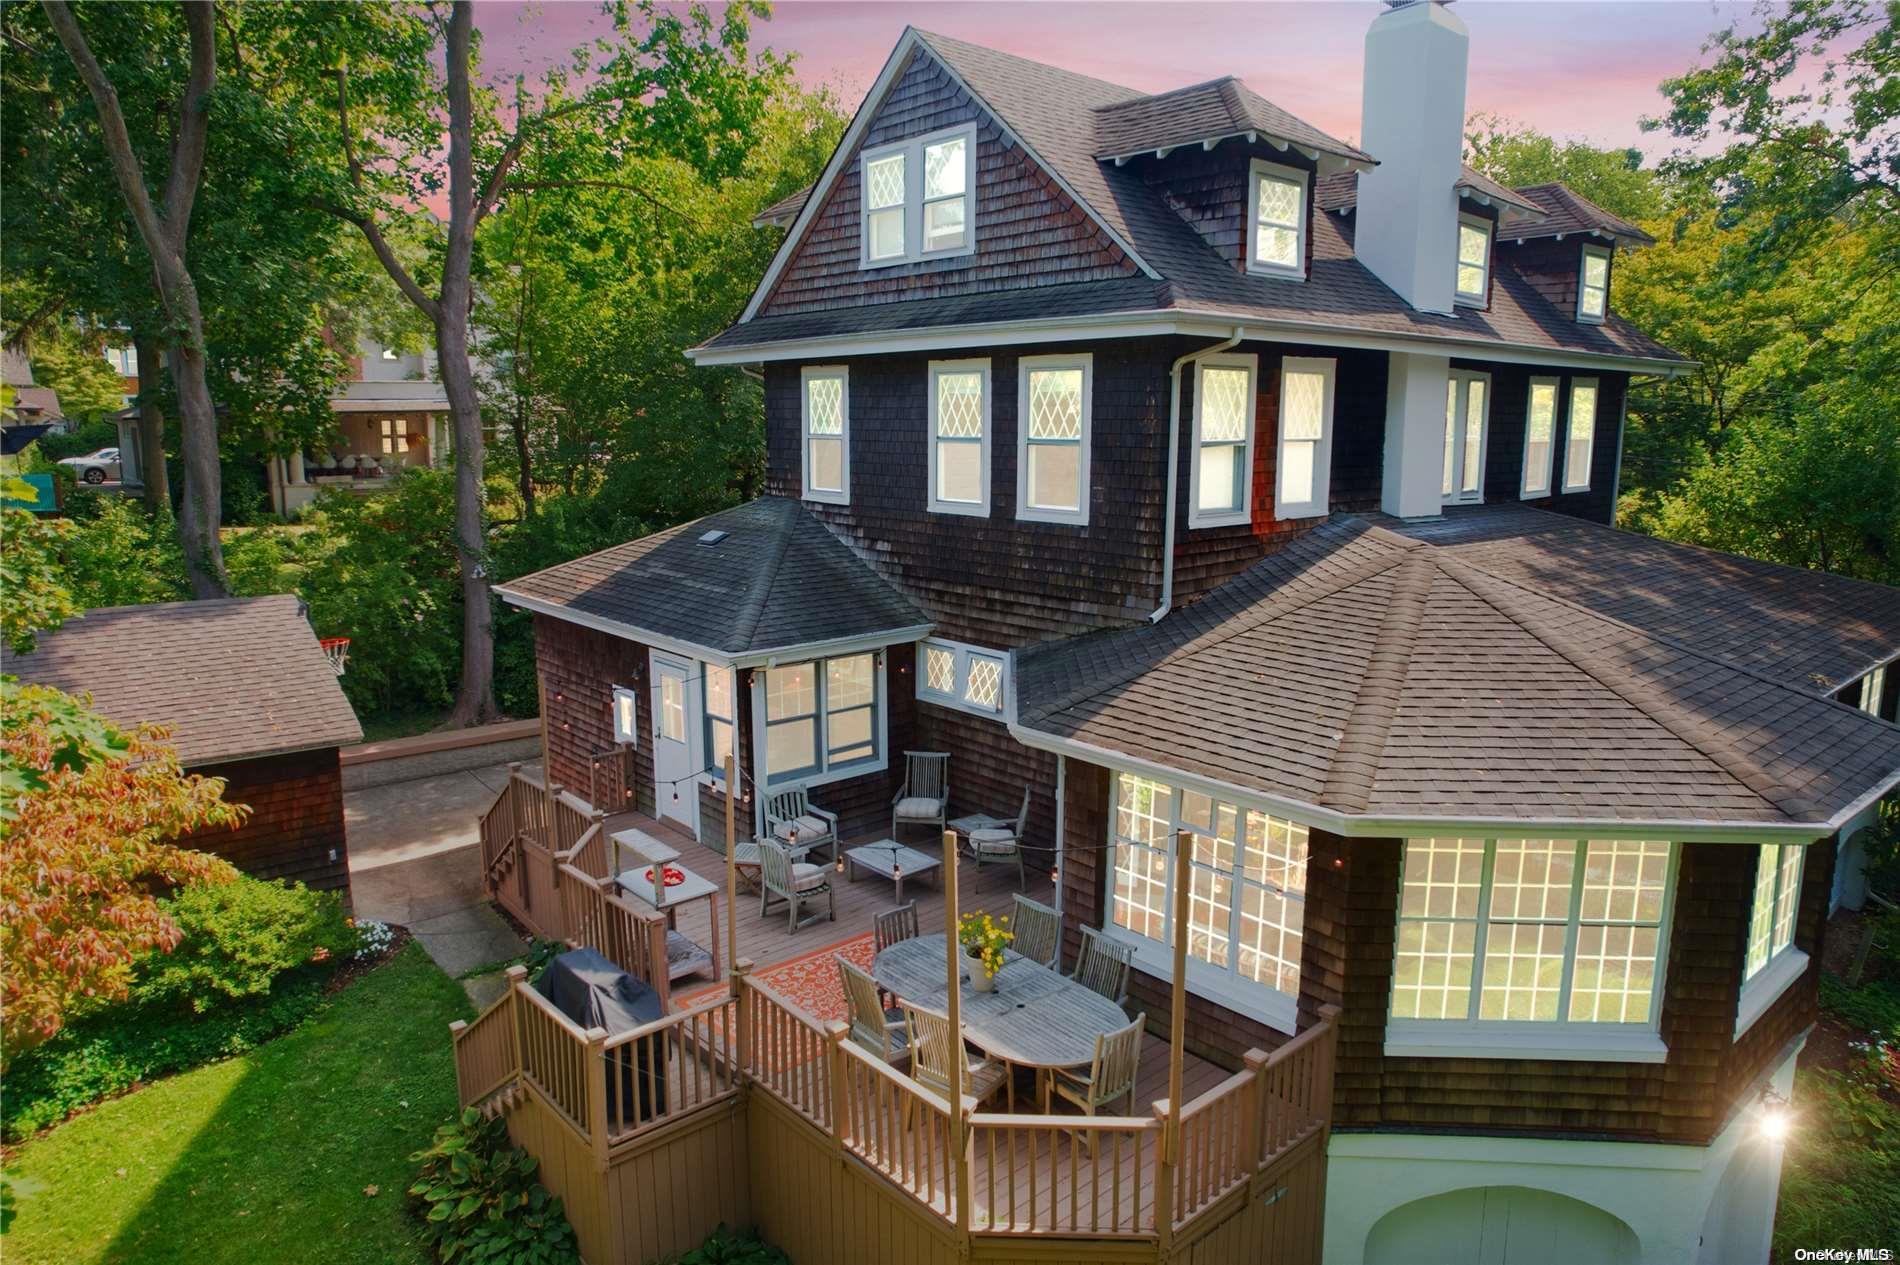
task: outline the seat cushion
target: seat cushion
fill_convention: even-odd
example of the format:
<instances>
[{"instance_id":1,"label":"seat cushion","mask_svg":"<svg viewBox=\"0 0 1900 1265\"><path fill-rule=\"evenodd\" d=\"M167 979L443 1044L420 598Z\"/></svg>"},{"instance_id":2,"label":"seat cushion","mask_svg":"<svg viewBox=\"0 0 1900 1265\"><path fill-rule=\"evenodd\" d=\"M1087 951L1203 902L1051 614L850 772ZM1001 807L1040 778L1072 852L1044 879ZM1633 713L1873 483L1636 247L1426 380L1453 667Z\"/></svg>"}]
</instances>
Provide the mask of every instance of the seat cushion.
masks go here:
<instances>
[{"instance_id":1,"label":"seat cushion","mask_svg":"<svg viewBox=\"0 0 1900 1265\"><path fill-rule=\"evenodd\" d=\"M943 802L941 798L910 796L899 800L895 806L895 812L898 817L935 820L943 814Z\"/></svg>"},{"instance_id":2,"label":"seat cushion","mask_svg":"<svg viewBox=\"0 0 1900 1265\"><path fill-rule=\"evenodd\" d=\"M970 844L977 852L986 855L1011 855L1017 851L1017 840L1013 830L999 827L975 829L969 833Z\"/></svg>"},{"instance_id":3,"label":"seat cushion","mask_svg":"<svg viewBox=\"0 0 1900 1265\"><path fill-rule=\"evenodd\" d=\"M792 866L792 884L795 891L802 892L822 887L826 882L827 870L821 866L800 862Z\"/></svg>"},{"instance_id":4,"label":"seat cushion","mask_svg":"<svg viewBox=\"0 0 1900 1265\"><path fill-rule=\"evenodd\" d=\"M799 843L806 843L828 836L830 832L830 826L823 819L811 814L804 814L792 821L780 823L775 831L776 837L789 842L795 829Z\"/></svg>"}]
</instances>

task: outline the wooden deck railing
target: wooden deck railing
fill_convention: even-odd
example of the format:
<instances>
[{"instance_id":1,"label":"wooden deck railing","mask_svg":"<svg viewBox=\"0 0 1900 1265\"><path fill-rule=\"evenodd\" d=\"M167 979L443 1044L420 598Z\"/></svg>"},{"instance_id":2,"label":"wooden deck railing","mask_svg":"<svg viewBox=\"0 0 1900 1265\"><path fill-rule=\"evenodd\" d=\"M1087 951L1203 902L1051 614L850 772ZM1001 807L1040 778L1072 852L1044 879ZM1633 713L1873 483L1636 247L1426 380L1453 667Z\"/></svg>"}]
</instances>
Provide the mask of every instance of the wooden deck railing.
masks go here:
<instances>
[{"instance_id":1,"label":"wooden deck railing","mask_svg":"<svg viewBox=\"0 0 1900 1265\"><path fill-rule=\"evenodd\" d=\"M604 1119L605 1064L600 1054L607 1038L604 1029L580 1029L526 981L522 968L511 968L511 991L515 1001L521 1076L584 1138L605 1142L596 1113L597 1105Z\"/></svg>"},{"instance_id":2,"label":"wooden deck railing","mask_svg":"<svg viewBox=\"0 0 1900 1265\"><path fill-rule=\"evenodd\" d=\"M972 1116L972 1231L1018 1234L1072 1234L1096 1238L1152 1235L1155 1225L1152 1193L1144 1168L1154 1160L1161 1127L1155 1118L978 1114Z\"/></svg>"},{"instance_id":3,"label":"wooden deck railing","mask_svg":"<svg viewBox=\"0 0 1900 1265\"><path fill-rule=\"evenodd\" d=\"M560 865L579 859L581 870L598 877L605 874L604 814L558 785L551 785L519 764L511 764L508 782L479 821L483 871L490 892L505 909L539 936L554 939L573 939L564 919Z\"/></svg>"},{"instance_id":4,"label":"wooden deck railing","mask_svg":"<svg viewBox=\"0 0 1900 1265\"><path fill-rule=\"evenodd\" d=\"M513 1013L513 987L471 1022L457 1021L451 1024L459 1103L467 1106L481 1101L514 1077L519 1067L516 1025Z\"/></svg>"},{"instance_id":5,"label":"wooden deck railing","mask_svg":"<svg viewBox=\"0 0 1900 1265\"><path fill-rule=\"evenodd\" d=\"M615 893L613 878L594 878L566 862L558 867L563 930L569 942L595 949L623 970L652 984L664 1009L671 1004L667 962L666 926L664 917Z\"/></svg>"},{"instance_id":6,"label":"wooden deck railing","mask_svg":"<svg viewBox=\"0 0 1900 1265\"><path fill-rule=\"evenodd\" d=\"M608 1105L607 1118L610 1144L620 1144L646 1130L683 1117L738 1093L741 1081L736 1051L737 998L727 993L607 1040L601 1050Z\"/></svg>"},{"instance_id":7,"label":"wooden deck railing","mask_svg":"<svg viewBox=\"0 0 1900 1265\"><path fill-rule=\"evenodd\" d=\"M848 1041L848 1026L834 1022L827 1031L833 1048L831 1059L835 1080L832 1097L842 1110L834 1128L843 1146L875 1170L946 1218L954 1217L955 1182L951 1165L951 1105L944 1099Z\"/></svg>"},{"instance_id":8,"label":"wooden deck railing","mask_svg":"<svg viewBox=\"0 0 1900 1265\"><path fill-rule=\"evenodd\" d=\"M821 1129L832 1131L832 1079L830 1059L834 1046L818 1023L769 988L749 978L743 970L737 970L735 986L741 988L741 1053L747 1075Z\"/></svg>"}]
</instances>

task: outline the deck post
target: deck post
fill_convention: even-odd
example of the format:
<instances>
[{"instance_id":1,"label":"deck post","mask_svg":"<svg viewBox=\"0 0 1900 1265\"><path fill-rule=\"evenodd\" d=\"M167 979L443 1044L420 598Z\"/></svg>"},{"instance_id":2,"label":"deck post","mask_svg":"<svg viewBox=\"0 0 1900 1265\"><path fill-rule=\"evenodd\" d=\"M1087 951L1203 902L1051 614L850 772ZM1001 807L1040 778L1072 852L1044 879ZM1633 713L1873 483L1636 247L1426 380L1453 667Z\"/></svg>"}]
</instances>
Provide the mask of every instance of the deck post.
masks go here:
<instances>
[{"instance_id":1,"label":"deck post","mask_svg":"<svg viewBox=\"0 0 1900 1265\"><path fill-rule=\"evenodd\" d=\"M584 1070L588 1117L588 1129L598 1171L605 1172L608 1166L607 1072L604 1047L608 1034L604 1028L594 1027L587 1030Z\"/></svg>"},{"instance_id":2,"label":"deck post","mask_svg":"<svg viewBox=\"0 0 1900 1265\"><path fill-rule=\"evenodd\" d=\"M736 965L738 957L737 909L736 823L735 817L737 792L736 763L734 753L729 750L724 761L726 870L727 962Z\"/></svg>"},{"instance_id":3,"label":"deck post","mask_svg":"<svg viewBox=\"0 0 1900 1265\"><path fill-rule=\"evenodd\" d=\"M828 1043L828 1061L831 1073L830 1122L833 1144L841 1157L846 1148L848 1115L849 1072L846 1063L848 1056L843 1047L849 1032L849 1026L841 1021L833 1020L826 1023L825 1030Z\"/></svg>"},{"instance_id":4,"label":"deck post","mask_svg":"<svg viewBox=\"0 0 1900 1265\"><path fill-rule=\"evenodd\" d=\"M1244 1067L1250 1074L1244 1097L1244 1115L1242 1123L1242 1152L1247 1158L1247 1171L1250 1176L1257 1172L1263 1161L1263 1117L1265 1104L1264 1071L1270 1056L1256 1047L1248 1050L1243 1057Z\"/></svg>"},{"instance_id":5,"label":"deck post","mask_svg":"<svg viewBox=\"0 0 1900 1265\"><path fill-rule=\"evenodd\" d=\"M1160 1126L1154 1193L1155 1226L1160 1259L1167 1260L1173 1237L1174 1201L1176 1186L1176 1163L1169 1149L1169 1140L1176 1114L1171 1100L1161 1099L1152 1103L1152 1110Z\"/></svg>"},{"instance_id":6,"label":"deck post","mask_svg":"<svg viewBox=\"0 0 1900 1265\"><path fill-rule=\"evenodd\" d=\"M1323 1050L1315 1052L1320 1058L1319 1083L1316 1087L1314 1107L1321 1115L1322 1138L1330 1134L1338 1034L1338 1021L1343 1009L1338 1004L1328 1003L1320 1007L1321 1022L1328 1028Z\"/></svg>"},{"instance_id":7,"label":"deck post","mask_svg":"<svg viewBox=\"0 0 1900 1265\"><path fill-rule=\"evenodd\" d=\"M462 1034L468 1027L467 1021L457 1020L449 1024L451 1035L451 1045L454 1056L454 1069L456 1081L458 1108L466 1108L469 1104L466 1088L463 1079L461 1053L459 1047Z\"/></svg>"},{"instance_id":8,"label":"deck post","mask_svg":"<svg viewBox=\"0 0 1900 1265\"><path fill-rule=\"evenodd\" d=\"M1192 833L1184 828L1175 834L1172 919L1173 959L1167 1111L1162 1119L1161 1162L1157 1190L1157 1228L1164 1251L1172 1241L1173 1199L1175 1178L1179 1162L1180 1116L1183 1088L1187 994L1186 987L1189 904L1191 877ZM1161 1192L1167 1192L1167 1218L1161 1217Z\"/></svg>"},{"instance_id":9,"label":"deck post","mask_svg":"<svg viewBox=\"0 0 1900 1265\"><path fill-rule=\"evenodd\" d=\"M741 1079L749 1078L752 1064L751 1054L753 1041L751 1009L746 993L745 982L754 965L750 958L739 958L734 961L730 975L731 992L735 1001L738 1074Z\"/></svg>"},{"instance_id":10,"label":"deck post","mask_svg":"<svg viewBox=\"0 0 1900 1265\"><path fill-rule=\"evenodd\" d=\"M507 1027L509 1038L510 1062L515 1076L519 1077L523 1071L523 1055L521 1046L518 991L526 985L527 969L525 965L517 964L506 968L504 973L507 984L507 996L509 1004L509 1014Z\"/></svg>"},{"instance_id":11,"label":"deck post","mask_svg":"<svg viewBox=\"0 0 1900 1265\"><path fill-rule=\"evenodd\" d=\"M951 1058L959 1070L950 1098L949 1149L954 1167L954 1221L958 1235L959 1255L967 1256L970 1231L970 1165L966 1139L968 1115L965 1106L960 986L959 897L956 834L946 829L942 834L947 966L947 1017L952 1045Z\"/></svg>"}]
</instances>

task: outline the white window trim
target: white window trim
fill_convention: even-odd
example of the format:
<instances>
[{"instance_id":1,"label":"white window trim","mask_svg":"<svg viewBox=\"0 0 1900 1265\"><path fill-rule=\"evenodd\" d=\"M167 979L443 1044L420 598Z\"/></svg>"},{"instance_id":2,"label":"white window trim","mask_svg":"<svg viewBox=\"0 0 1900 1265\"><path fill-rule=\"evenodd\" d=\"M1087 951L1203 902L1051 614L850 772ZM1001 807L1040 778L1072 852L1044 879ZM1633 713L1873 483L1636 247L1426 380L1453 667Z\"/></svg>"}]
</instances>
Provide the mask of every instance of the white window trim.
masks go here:
<instances>
[{"instance_id":1,"label":"white window trim","mask_svg":"<svg viewBox=\"0 0 1900 1265\"><path fill-rule=\"evenodd\" d=\"M929 467L927 473L927 505L931 512L983 517L989 517L991 506L993 407L993 391L991 361L987 358L931 361L927 371L927 422L929 429ZM975 503L940 499L938 492L938 402L937 381L940 374L979 372L981 377L980 500Z\"/></svg>"},{"instance_id":2,"label":"white window trim","mask_svg":"<svg viewBox=\"0 0 1900 1265\"><path fill-rule=\"evenodd\" d=\"M1462 1058L1528 1057L1583 1061L1664 1062L1668 1050L1660 1035L1660 1021L1665 995L1682 845L1672 839L1669 846L1649 1016L1643 1024L1616 1024L1562 1019L1551 1021L1398 1018L1390 1015L1400 937L1394 935L1392 984L1389 988L1385 1048L1386 1056ZM1472 961L1471 1012L1475 1014L1482 991L1486 924L1489 920L1494 852L1497 839L1521 836L1487 836L1478 908L1475 917L1479 930ZM1560 1013L1567 1004L1576 951L1580 883L1573 890L1565 945L1564 984L1559 996ZM1591 838L1577 841L1586 848L1591 841L1614 841ZM1404 878L1400 873L1400 899L1402 908ZM1395 912L1395 927L1403 919Z\"/></svg>"},{"instance_id":3,"label":"white window trim","mask_svg":"<svg viewBox=\"0 0 1900 1265\"><path fill-rule=\"evenodd\" d=\"M929 260L954 258L974 255L976 232L976 126L974 122L862 151L858 166L860 214L860 269L867 270ZM923 152L926 147L960 137L965 140L965 240L959 247L934 251L924 250L923 223ZM866 169L871 162L901 152L905 154L905 188L903 210L905 251L901 254L879 259L870 258L868 226L870 211L864 194Z\"/></svg>"},{"instance_id":4,"label":"white window trim","mask_svg":"<svg viewBox=\"0 0 1900 1265\"><path fill-rule=\"evenodd\" d=\"M639 747L638 741L640 724L637 690L627 687L613 686L610 707L610 721L615 744L629 747ZM633 725L630 731L623 731L620 722L620 709L623 699L633 704Z\"/></svg>"},{"instance_id":5,"label":"white window trim","mask_svg":"<svg viewBox=\"0 0 1900 1265\"><path fill-rule=\"evenodd\" d=\"M695 763L702 771L700 782L705 785L723 788L724 778L723 765L714 765L711 741L711 724L714 718L707 706L707 678L712 671L724 670L730 674L731 688L728 706L732 714L720 720L732 726L731 748L736 768L741 762L738 715L742 691L739 668L702 662L694 663L694 669L699 678L699 690L691 691L698 713L694 728L697 734Z\"/></svg>"},{"instance_id":6,"label":"white window trim","mask_svg":"<svg viewBox=\"0 0 1900 1265\"><path fill-rule=\"evenodd\" d=\"M815 663L816 724L815 753L820 762L817 772L804 775L767 773L766 667L755 671L756 690L752 695L756 708L754 728L763 793L796 786L815 787L884 771L889 767L889 698L887 678L887 650L883 648L835 655L788 659L777 667L806 662ZM826 706L824 664L828 658L849 658L861 653L868 653L874 656L876 699L874 704L876 756L832 768L824 767Z\"/></svg>"},{"instance_id":7,"label":"white window trim","mask_svg":"<svg viewBox=\"0 0 1900 1265\"><path fill-rule=\"evenodd\" d=\"M1520 487L1520 499L1543 499L1555 494L1555 459L1559 444L1559 420L1563 411L1564 402L1562 378L1553 376L1534 376L1529 379L1525 401L1524 453ZM1549 385L1552 391L1552 406L1551 429L1544 469L1544 484L1542 490L1532 490L1528 484L1531 471L1530 442L1530 419L1532 395L1539 385Z\"/></svg>"},{"instance_id":8,"label":"white window trim","mask_svg":"<svg viewBox=\"0 0 1900 1265\"><path fill-rule=\"evenodd\" d=\"M1856 708L1866 714L1880 718L1885 689L1885 681L1888 665L1883 664L1870 670L1859 678Z\"/></svg>"},{"instance_id":9,"label":"white window trim","mask_svg":"<svg viewBox=\"0 0 1900 1265\"><path fill-rule=\"evenodd\" d=\"M1191 529L1246 524L1251 521L1252 478L1257 427L1258 385L1258 355L1251 353L1234 353L1207 357L1196 362L1194 390L1188 524ZM1249 402L1245 434L1241 447L1242 489L1239 509L1223 511L1204 511L1199 508L1200 500L1204 370L1210 366L1230 369L1240 368L1247 373L1247 398ZM1330 403L1330 378L1328 396Z\"/></svg>"},{"instance_id":10,"label":"white window trim","mask_svg":"<svg viewBox=\"0 0 1900 1265\"><path fill-rule=\"evenodd\" d=\"M1011 657L1007 651L939 638L931 638L918 643L915 671L917 699L935 705L950 708L995 721L1007 721L1011 692ZM998 708L992 710L969 701L963 696L968 682L970 661L973 656L996 660L1001 666ZM930 648L946 650L954 655L953 693L943 693L928 687L923 653Z\"/></svg>"},{"instance_id":11,"label":"white window trim","mask_svg":"<svg viewBox=\"0 0 1900 1265\"><path fill-rule=\"evenodd\" d=\"M1594 461L1595 442L1601 423L1602 408L1601 383L1597 377L1573 377L1569 381L1564 401L1564 463L1562 493L1587 492L1590 488L1590 468ZM1581 385L1595 390L1595 403L1592 416L1590 453L1583 466L1581 483L1573 482L1570 455L1571 428L1575 421L1575 393Z\"/></svg>"},{"instance_id":12,"label":"white window trim","mask_svg":"<svg viewBox=\"0 0 1900 1265\"><path fill-rule=\"evenodd\" d=\"M1334 436L1334 410L1337 360L1330 358L1284 357L1281 362L1281 378L1276 426L1276 455L1273 482L1275 517L1283 520L1325 516L1329 511L1331 450ZM1315 449L1313 476L1314 499L1307 502L1288 502L1281 499L1280 464L1285 447L1286 374L1290 372L1320 373L1324 380L1322 435Z\"/></svg>"},{"instance_id":13,"label":"white window trim","mask_svg":"<svg viewBox=\"0 0 1900 1265\"><path fill-rule=\"evenodd\" d=\"M1018 399L1016 419L1017 449L1017 497L1016 516L1018 520L1084 526L1088 525L1092 490L1090 479L1092 435L1092 397L1093 357L1092 352L1021 357L1018 362ZM1080 368L1083 373L1078 481L1079 508L1073 511L1032 507L1028 503L1028 452L1029 376L1034 369Z\"/></svg>"},{"instance_id":14,"label":"white window trim","mask_svg":"<svg viewBox=\"0 0 1900 1265\"><path fill-rule=\"evenodd\" d=\"M1469 226L1482 230L1486 240L1486 252L1481 286L1475 295L1467 294L1457 288L1457 276L1461 261L1459 257L1459 234L1454 231L1454 305L1482 308L1487 306L1491 276L1492 254L1495 242L1494 224L1486 218L1466 213L1459 213L1458 222L1460 227Z\"/></svg>"},{"instance_id":15,"label":"white window trim","mask_svg":"<svg viewBox=\"0 0 1900 1265\"><path fill-rule=\"evenodd\" d=\"M1251 274L1284 279L1305 280L1306 266L1312 209L1311 204L1310 173L1302 169L1268 162L1263 159L1254 159L1250 164L1246 253L1246 271ZM1296 264L1291 267L1257 262L1257 251L1260 178L1263 174L1296 181L1301 188L1300 209L1297 235Z\"/></svg>"},{"instance_id":16,"label":"white window trim","mask_svg":"<svg viewBox=\"0 0 1900 1265\"><path fill-rule=\"evenodd\" d=\"M1457 447L1458 462L1462 463L1465 444L1465 428L1468 424L1468 403L1469 383L1480 380L1484 383L1482 415L1481 419L1482 441L1479 447L1479 462L1475 490L1468 493L1462 490L1463 472L1462 465L1454 464L1453 490L1440 496L1444 505L1475 505L1484 503L1485 479L1491 435L1490 415L1494 398L1492 375L1488 372L1453 369L1448 372L1448 381L1465 384L1459 390L1460 409Z\"/></svg>"},{"instance_id":17,"label":"white window trim","mask_svg":"<svg viewBox=\"0 0 1900 1265\"><path fill-rule=\"evenodd\" d=\"M803 500L820 503L846 505L850 503L850 390L848 365L810 365L801 369L800 400L801 495ZM840 436L842 451L840 481L842 486L839 491L814 490L811 483L809 413L809 385L812 380L836 377L841 382L841 432Z\"/></svg>"},{"instance_id":18,"label":"white window trim","mask_svg":"<svg viewBox=\"0 0 1900 1265\"><path fill-rule=\"evenodd\" d=\"M1742 985L1733 1036L1738 1039L1791 987L1805 975L1810 958L1807 953L1790 945L1772 958L1757 974Z\"/></svg>"},{"instance_id":19,"label":"white window trim","mask_svg":"<svg viewBox=\"0 0 1900 1265\"><path fill-rule=\"evenodd\" d=\"M1586 243L1582 245L1579 259L1578 288L1576 320L1582 323L1601 324L1606 320L1609 310L1609 296L1612 278L1614 251L1609 247ZM1603 288L1604 310L1602 314L1594 315L1587 313L1584 308L1585 285L1584 280L1584 259L1594 254L1606 260L1605 284Z\"/></svg>"}]
</instances>

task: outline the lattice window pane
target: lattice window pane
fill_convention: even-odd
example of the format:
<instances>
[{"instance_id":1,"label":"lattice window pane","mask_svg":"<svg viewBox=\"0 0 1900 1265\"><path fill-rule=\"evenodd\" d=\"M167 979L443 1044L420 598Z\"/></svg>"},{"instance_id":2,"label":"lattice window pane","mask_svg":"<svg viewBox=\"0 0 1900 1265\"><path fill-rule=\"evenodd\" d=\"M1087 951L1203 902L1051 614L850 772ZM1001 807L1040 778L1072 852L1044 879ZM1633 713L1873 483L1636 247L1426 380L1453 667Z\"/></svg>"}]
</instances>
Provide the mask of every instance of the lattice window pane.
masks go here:
<instances>
[{"instance_id":1,"label":"lattice window pane","mask_svg":"<svg viewBox=\"0 0 1900 1265\"><path fill-rule=\"evenodd\" d=\"M1243 862L1243 876L1251 882L1266 883L1288 892L1303 893L1305 889L1309 835L1306 827L1250 810L1246 816Z\"/></svg>"},{"instance_id":2,"label":"lattice window pane","mask_svg":"<svg viewBox=\"0 0 1900 1265\"><path fill-rule=\"evenodd\" d=\"M1262 174L1258 179L1258 222L1264 228L1272 226L1295 230L1299 227L1303 189L1299 182Z\"/></svg>"},{"instance_id":3,"label":"lattice window pane","mask_svg":"<svg viewBox=\"0 0 1900 1265\"><path fill-rule=\"evenodd\" d=\"M1774 915L1774 900L1778 865L1778 852L1776 846L1764 844L1758 850L1757 868L1745 962L1745 975L1752 977L1765 965L1769 957Z\"/></svg>"},{"instance_id":4,"label":"lattice window pane","mask_svg":"<svg viewBox=\"0 0 1900 1265\"><path fill-rule=\"evenodd\" d=\"M936 375L937 413L937 432L940 437L981 437L984 427L982 406L983 378L980 372L947 372Z\"/></svg>"},{"instance_id":5,"label":"lattice window pane","mask_svg":"<svg viewBox=\"0 0 1900 1265\"><path fill-rule=\"evenodd\" d=\"M1401 915L1407 917L1472 919L1477 916L1485 850L1483 840L1450 838L1407 841Z\"/></svg>"},{"instance_id":6,"label":"lattice window pane","mask_svg":"<svg viewBox=\"0 0 1900 1265\"><path fill-rule=\"evenodd\" d=\"M1238 971L1243 976L1291 994L1298 994L1304 903L1266 889L1247 884L1242 891Z\"/></svg>"},{"instance_id":7,"label":"lattice window pane","mask_svg":"<svg viewBox=\"0 0 1900 1265\"><path fill-rule=\"evenodd\" d=\"M873 209L902 207L905 199L905 154L897 153L865 163L865 187L866 207Z\"/></svg>"},{"instance_id":8,"label":"lattice window pane","mask_svg":"<svg viewBox=\"0 0 1900 1265\"><path fill-rule=\"evenodd\" d=\"M1567 920L1574 875L1576 847L1575 842L1502 840L1496 844L1490 913L1493 920Z\"/></svg>"},{"instance_id":9,"label":"lattice window pane","mask_svg":"<svg viewBox=\"0 0 1900 1265\"><path fill-rule=\"evenodd\" d=\"M1435 921L1401 921L1396 950L1392 1013L1395 1018L1436 1019L1465 1019L1468 1013L1475 940L1475 923Z\"/></svg>"},{"instance_id":10,"label":"lattice window pane","mask_svg":"<svg viewBox=\"0 0 1900 1265\"><path fill-rule=\"evenodd\" d=\"M814 435L841 435L843 431L843 380L836 377L813 377L806 380L807 404L807 432Z\"/></svg>"},{"instance_id":11,"label":"lattice window pane","mask_svg":"<svg viewBox=\"0 0 1900 1265\"><path fill-rule=\"evenodd\" d=\"M933 692L946 695L955 693L955 655L953 651L938 646L925 646L925 676L927 688Z\"/></svg>"},{"instance_id":12,"label":"lattice window pane","mask_svg":"<svg viewBox=\"0 0 1900 1265\"><path fill-rule=\"evenodd\" d=\"M1079 440L1082 430L1083 369L1078 368L1032 370L1029 375L1028 395L1029 405L1029 435L1031 439L1052 440Z\"/></svg>"},{"instance_id":13,"label":"lattice window pane","mask_svg":"<svg viewBox=\"0 0 1900 1265\"><path fill-rule=\"evenodd\" d=\"M958 137L926 146L923 152L925 179L924 197L928 199L963 194L966 188L966 138Z\"/></svg>"},{"instance_id":14,"label":"lattice window pane","mask_svg":"<svg viewBox=\"0 0 1900 1265\"><path fill-rule=\"evenodd\" d=\"M1585 921L1661 923L1667 879L1669 851L1667 843L1630 841L1591 841L1587 847L1579 916Z\"/></svg>"},{"instance_id":15,"label":"lattice window pane","mask_svg":"<svg viewBox=\"0 0 1900 1265\"><path fill-rule=\"evenodd\" d=\"M1229 923L1233 902L1232 877L1195 864L1190 869L1188 951L1191 956L1218 966L1227 966L1229 949Z\"/></svg>"},{"instance_id":16,"label":"lattice window pane","mask_svg":"<svg viewBox=\"0 0 1900 1265\"><path fill-rule=\"evenodd\" d=\"M1161 940L1165 938L1167 861L1162 851L1121 842L1115 849L1115 885L1112 917L1115 924L1150 939Z\"/></svg>"},{"instance_id":17,"label":"lattice window pane","mask_svg":"<svg viewBox=\"0 0 1900 1265\"><path fill-rule=\"evenodd\" d=\"M972 654L969 659L968 677L964 695L965 701L994 711L1002 708L1002 665L998 660Z\"/></svg>"},{"instance_id":18,"label":"lattice window pane","mask_svg":"<svg viewBox=\"0 0 1900 1265\"><path fill-rule=\"evenodd\" d=\"M1283 439L1317 440L1323 437L1325 417L1325 374L1300 371L1288 371L1283 376L1283 389L1286 397L1283 411L1282 434Z\"/></svg>"},{"instance_id":19,"label":"lattice window pane","mask_svg":"<svg viewBox=\"0 0 1900 1265\"><path fill-rule=\"evenodd\" d=\"M1557 1019L1567 935L1565 924L1492 923L1488 926L1480 1007L1481 1020L1548 1021Z\"/></svg>"},{"instance_id":20,"label":"lattice window pane","mask_svg":"<svg viewBox=\"0 0 1900 1265\"><path fill-rule=\"evenodd\" d=\"M1646 1023L1650 1017L1660 933L1657 928L1640 926L1586 926L1579 927L1569 1017L1573 1022Z\"/></svg>"},{"instance_id":21,"label":"lattice window pane","mask_svg":"<svg viewBox=\"0 0 1900 1265\"><path fill-rule=\"evenodd\" d=\"M1205 367L1201 375L1201 437L1204 442L1241 441L1246 440L1252 409L1250 388L1251 375L1245 368Z\"/></svg>"}]
</instances>

